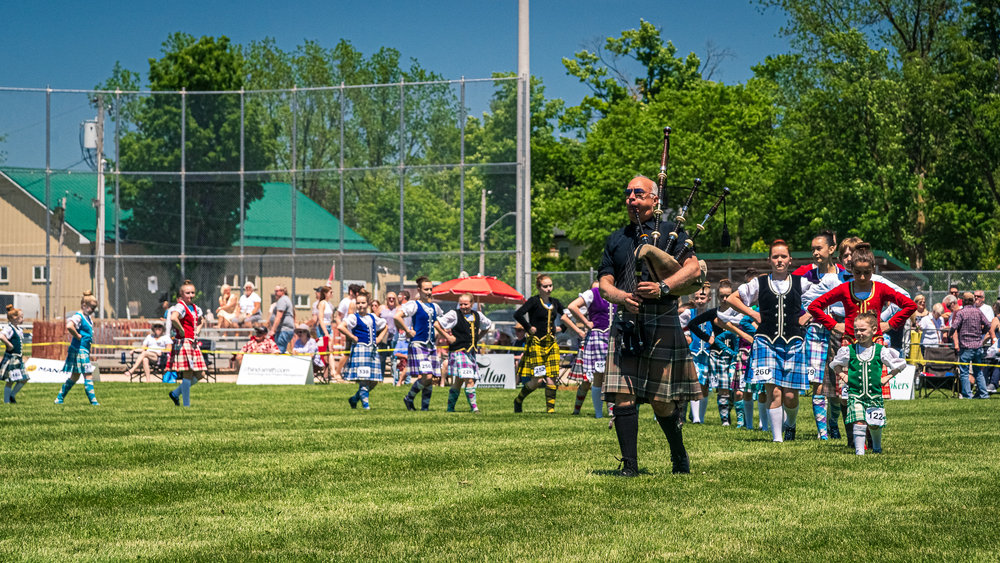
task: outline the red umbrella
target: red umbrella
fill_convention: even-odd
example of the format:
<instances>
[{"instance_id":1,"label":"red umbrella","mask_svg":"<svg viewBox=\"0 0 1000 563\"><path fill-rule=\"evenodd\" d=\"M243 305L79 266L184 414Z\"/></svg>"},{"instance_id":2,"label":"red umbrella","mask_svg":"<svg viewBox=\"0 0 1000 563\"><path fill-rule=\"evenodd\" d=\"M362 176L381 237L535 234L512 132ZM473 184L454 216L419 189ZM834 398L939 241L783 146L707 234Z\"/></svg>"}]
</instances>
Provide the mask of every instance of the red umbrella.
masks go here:
<instances>
[{"instance_id":1,"label":"red umbrella","mask_svg":"<svg viewBox=\"0 0 1000 563\"><path fill-rule=\"evenodd\" d=\"M526 300L518 291L495 277L477 275L472 277L458 278L441 283L433 289L432 294L435 298L450 301L457 301L460 295L466 293L473 294L478 302L490 304L522 303Z\"/></svg>"}]
</instances>

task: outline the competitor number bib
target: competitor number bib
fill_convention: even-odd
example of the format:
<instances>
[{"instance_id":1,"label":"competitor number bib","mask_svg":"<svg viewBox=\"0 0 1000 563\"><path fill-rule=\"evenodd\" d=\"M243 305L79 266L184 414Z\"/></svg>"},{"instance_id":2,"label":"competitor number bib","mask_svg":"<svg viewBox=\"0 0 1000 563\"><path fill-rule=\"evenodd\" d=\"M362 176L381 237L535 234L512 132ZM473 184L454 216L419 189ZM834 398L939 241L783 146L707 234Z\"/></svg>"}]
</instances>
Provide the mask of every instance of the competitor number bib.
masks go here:
<instances>
[{"instance_id":1,"label":"competitor number bib","mask_svg":"<svg viewBox=\"0 0 1000 563\"><path fill-rule=\"evenodd\" d=\"M602 360L598 360L600 361L595 361L594 366L596 372L598 372L602 373L605 371L606 367L606 361Z\"/></svg>"},{"instance_id":2,"label":"competitor number bib","mask_svg":"<svg viewBox=\"0 0 1000 563\"><path fill-rule=\"evenodd\" d=\"M474 376L474 370L471 368L460 368L458 371L459 378L470 378Z\"/></svg>"},{"instance_id":3,"label":"competitor number bib","mask_svg":"<svg viewBox=\"0 0 1000 563\"><path fill-rule=\"evenodd\" d=\"M533 368L533 375L536 377L545 377L546 375L546 368L544 365L540 365Z\"/></svg>"},{"instance_id":4,"label":"competitor number bib","mask_svg":"<svg viewBox=\"0 0 1000 563\"><path fill-rule=\"evenodd\" d=\"M885 410L882 406L877 408L867 408L865 411L865 418L867 425L874 426L880 427L885 425Z\"/></svg>"},{"instance_id":5,"label":"competitor number bib","mask_svg":"<svg viewBox=\"0 0 1000 563\"><path fill-rule=\"evenodd\" d=\"M357 374L358 378L363 379L369 379L371 376L371 368L368 366L362 366L357 368Z\"/></svg>"}]
</instances>

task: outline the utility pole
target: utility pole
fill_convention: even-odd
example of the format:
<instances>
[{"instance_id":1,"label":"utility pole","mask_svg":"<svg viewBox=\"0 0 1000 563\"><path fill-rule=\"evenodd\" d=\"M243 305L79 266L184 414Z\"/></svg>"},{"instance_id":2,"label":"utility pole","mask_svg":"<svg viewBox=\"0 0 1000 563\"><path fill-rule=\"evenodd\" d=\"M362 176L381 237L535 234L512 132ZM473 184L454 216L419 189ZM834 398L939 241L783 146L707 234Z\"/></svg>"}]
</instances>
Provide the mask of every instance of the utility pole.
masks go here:
<instances>
[{"instance_id":1,"label":"utility pole","mask_svg":"<svg viewBox=\"0 0 1000 563\"><path fill-rule=\"evenodd\" d=\"M97 186L96 211L97 215L96 236L96 247L97 261L95 286L98 304L99 318L105 319L105 292L106 288L105 277L105 187L103 149L104 139L104 110L102 97L98 95L97 100L98 109L97 122L96 156L97 172Z\"/></svg>"},{"instance_id":2,"label":"utility pole","mask_svg":"<svg viewBox=\"0 0 1000 563\"><path fill-rule=\"evenodd\" d=\"M486 196L488 190L482 188L481 193L480 230L479 243L480 256L479 254L479 266L478 273L481 275L485 275L485 242L486 220Z\"/></svg>"},{"instance_id":3,"label":"utility pole","mask_svg":"<svg viewBox=\"0 0 1000 563\"><path fill-rule=\"evenodd\" d=\"M529 30L529 0L519 0L518 7L518 78L517 103L517 152L519 165L517 175L517 199L516 212L518 221L516 239L518 251L516 269L516 288L523 294L530 294L531 256L531 188L530 165L530 80L529 55L530 51Z\"/></svg>"}]
</instances>

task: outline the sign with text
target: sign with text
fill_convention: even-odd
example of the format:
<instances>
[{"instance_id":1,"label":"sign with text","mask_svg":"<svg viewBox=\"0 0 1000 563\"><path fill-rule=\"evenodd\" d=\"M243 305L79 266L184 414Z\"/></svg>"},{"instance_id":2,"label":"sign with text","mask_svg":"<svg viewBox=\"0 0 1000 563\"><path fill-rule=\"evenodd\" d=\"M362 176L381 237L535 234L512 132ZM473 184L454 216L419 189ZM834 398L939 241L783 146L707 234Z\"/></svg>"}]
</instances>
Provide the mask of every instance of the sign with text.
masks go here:
<instances>
[{"instance_id":1,"label":"sign with text","mask_svg":"<svg viewBox=\"0 0 1000 563\"><path fill-rule=\"evenodd\" d=\"M45 359L32 357L24 361L25 370L29 378L30 382L41 383L64 383L69 376L68 373L62 371L64 360ZM96 365L92 377L95 382L100 382L100 375Z\"/></svg>"},{"instance_id":2,"label":"sign with text","mask_svg":"<svg viewBox=\"0 0 1000 563\"><path fill-rule=\"evenodd\" d=\"M514 354L479 354L476 359L480 377L477 387L482 388L492 388L515 389L516 381Z\"/></svg>"},{"instance_id":3,"label":"sign with text","mask_svg":"<svg viewBox=\"0 0 1000 563\"><path fill-rule=\"evenodd\" d=\"M907 365L903 370L890 380L888 384L890 388L890 398L894 400L908 400L913 399L914 395L915 365Z\"/></svg>"},{"instance_id":4,"label":"sign with text","mask_svg":"<svg viewBox=\"0 0 1000 563\"><path fill-rule=\"evenodd\" d=\"M302 385L313 384L313 363L310 356L297 356L258 354L247 354L243 358L237 380L237 385Z\"/></svg>"}]
</instances>

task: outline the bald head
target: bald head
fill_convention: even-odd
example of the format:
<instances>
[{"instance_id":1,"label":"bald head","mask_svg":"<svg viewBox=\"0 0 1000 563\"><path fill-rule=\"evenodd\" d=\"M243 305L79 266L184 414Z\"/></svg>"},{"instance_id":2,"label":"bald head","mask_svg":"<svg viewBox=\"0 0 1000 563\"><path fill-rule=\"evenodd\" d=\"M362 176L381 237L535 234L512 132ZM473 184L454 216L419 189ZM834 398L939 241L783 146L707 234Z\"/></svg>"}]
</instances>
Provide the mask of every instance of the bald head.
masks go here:
<instances>
[{"instance_id":1,"label":"bald head","mask_svg":"<svg viewBox=\"0 0 1000 563\"><path fill-rule=\"evenodd\" d=\"M627 208L630 221L635 222L639 220L644 223L653 217L653 211L658 202L657 193L657 185L650 179L641 175L633 178L629 183L625 191L625 201Z\"/></svg>"}]
</instances>

